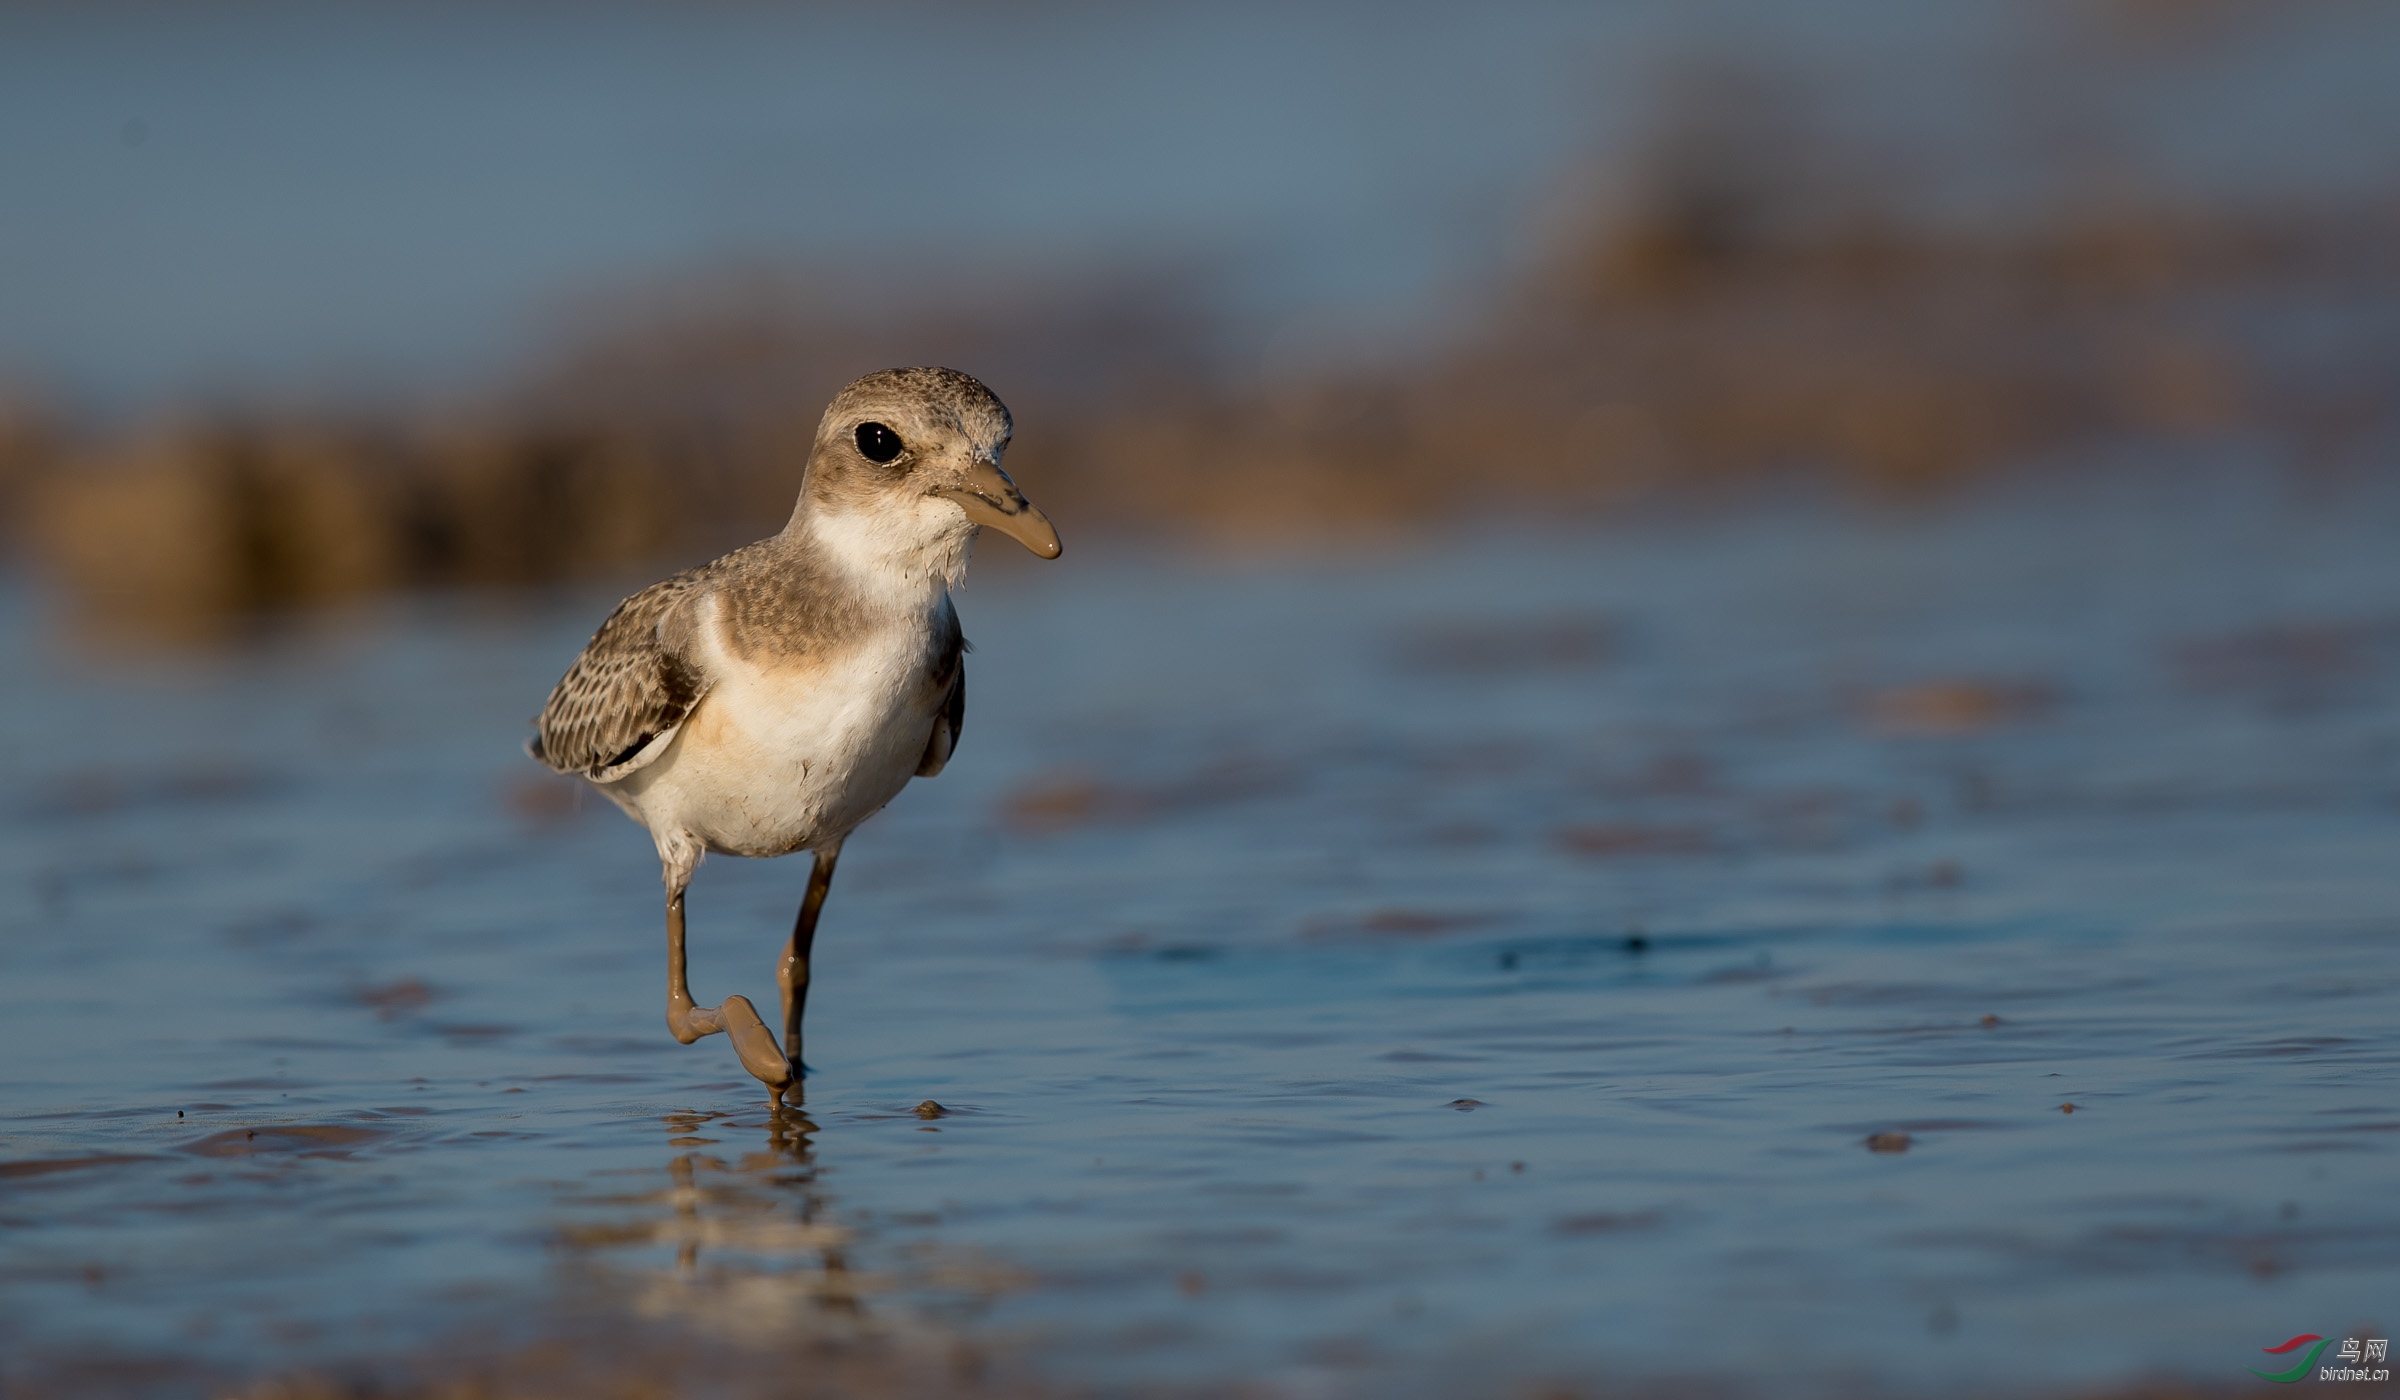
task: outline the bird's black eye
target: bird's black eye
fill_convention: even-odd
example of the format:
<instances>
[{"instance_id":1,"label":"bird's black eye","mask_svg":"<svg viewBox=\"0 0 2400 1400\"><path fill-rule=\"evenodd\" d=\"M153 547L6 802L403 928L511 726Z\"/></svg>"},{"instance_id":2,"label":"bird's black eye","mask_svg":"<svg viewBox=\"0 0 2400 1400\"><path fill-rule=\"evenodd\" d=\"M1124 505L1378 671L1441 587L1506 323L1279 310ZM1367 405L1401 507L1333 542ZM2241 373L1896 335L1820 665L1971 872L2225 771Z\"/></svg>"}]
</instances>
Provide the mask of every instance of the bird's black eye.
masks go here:
<instances>
[{"instance_id":1,"label":"bird's black eye","mask_svg":"<svg viewBox=\"0 0 2400 1400\"><path fill-rule=\"evenodd\" d=\"M870 461L881 464L893 461L903 452L904 446L898 434L879 421L860 424L854 433L859 452Z\"/></svg>"}]
</instances>

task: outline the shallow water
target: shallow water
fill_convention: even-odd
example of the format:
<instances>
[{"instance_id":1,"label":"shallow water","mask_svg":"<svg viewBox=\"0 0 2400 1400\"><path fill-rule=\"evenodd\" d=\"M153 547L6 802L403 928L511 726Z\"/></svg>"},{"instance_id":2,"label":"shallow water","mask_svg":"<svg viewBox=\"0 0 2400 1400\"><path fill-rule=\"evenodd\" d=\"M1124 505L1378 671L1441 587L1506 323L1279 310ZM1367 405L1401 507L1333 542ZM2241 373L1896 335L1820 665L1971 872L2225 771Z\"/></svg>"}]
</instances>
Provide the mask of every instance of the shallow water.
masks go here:
<instances>
[{"instance_id":1,"label":"shallow water","mask_svg":"<svg viewBox=\"0 0 2400 1400\"><path fill-rule=\"evenodd\" d=\"M978 653L962 754L852 841L820 941L805 1118L773 1119L721 1039L681 1048L665 1036L656 871L641 833L516 754L524 721L609 598L434 601L301 625L236 657L98 661L61 650L21 591L4 623L17 665L0 971L0 1379L17 1388L189 1394L288 1369L396 1374L573 1335L660 1357L862 1356L1109 1390L1251 1378L1289 1395L1513 1394L1542 1384L1744 1383L1776 1393L2051 1392L2163 1371L2226 1383L2294 1332L2388 1336L2400 1277L2400 861L2400 508L2388 491L2308 492L2200 475L2028 489L1904 518L1793 507L1226 566L1085 549L1051 568L987 568L961 603ZM804 866L712 860L693 891L695 988L763 998Z\"/></svg>"}]
</instances>

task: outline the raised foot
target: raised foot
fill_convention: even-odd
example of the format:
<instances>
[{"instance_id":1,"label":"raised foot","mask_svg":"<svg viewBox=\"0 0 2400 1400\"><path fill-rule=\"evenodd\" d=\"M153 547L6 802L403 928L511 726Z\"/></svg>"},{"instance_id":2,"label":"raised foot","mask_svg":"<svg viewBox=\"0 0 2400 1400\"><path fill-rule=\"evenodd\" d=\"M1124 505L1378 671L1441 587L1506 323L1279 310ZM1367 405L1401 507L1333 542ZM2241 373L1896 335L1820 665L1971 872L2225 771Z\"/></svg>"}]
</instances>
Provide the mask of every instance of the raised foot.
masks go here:
<instances>
[{"instance_id":1,"label":"raised foot","mask_svg":"<svg viewBox=\"0 0 2400 1400\"><path fill-rule=\"evenodd\" d=\"M735 995L727 998L719 1009L729 1034L746 1069L772 1090L778 1100L800 1077L798 1068L785 1056L753 1005L746 997Z\"/></svg>"},{"instance_id":2,"label":"raised foot","mask_svg":"<svg viewBox=\"0 0 2400 1400\"><path fill-rule=\"evenodd\" d=\"M755 1008L745 996L733 995L716 1008L671 1003L668 1018L670 1033L685 1045L711 1034L722 1032L728 1034L745 1068L769 1089L778 1103L800 1078L792 1062L786 1058Z\"/></svg>"}]
</instances>

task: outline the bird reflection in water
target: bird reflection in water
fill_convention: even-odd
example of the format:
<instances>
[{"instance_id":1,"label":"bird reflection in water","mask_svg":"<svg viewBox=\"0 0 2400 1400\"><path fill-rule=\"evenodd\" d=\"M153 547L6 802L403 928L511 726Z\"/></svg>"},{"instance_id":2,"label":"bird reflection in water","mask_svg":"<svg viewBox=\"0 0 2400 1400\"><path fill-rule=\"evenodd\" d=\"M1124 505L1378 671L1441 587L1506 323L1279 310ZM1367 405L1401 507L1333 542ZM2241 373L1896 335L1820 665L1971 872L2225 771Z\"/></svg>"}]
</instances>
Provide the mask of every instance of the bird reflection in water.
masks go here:
<instances>
[{"instance_id":1,"label":"bird reflection in water","mask_svg":"<svg viewBox=\"0 0 2400 1400\"><path fill-rule=\"evenodd\" d=\"M868 1321L861 1295L890 1285L852 1272L853 1230L826 1220L830 1212L810 1146L818 1125L797 1110L783 1108L764 1118L695 1112L669 1114L662 1120L678 1153L665 1163L669 1182L663 1190L593 1199L591 1203L621 1212L616 1219L573 1224L560 1234L570 1264L596 1289L644 1318L681 1321L722 1336L761 1342L806 1330L829 1341L860 1332ZM764 1127L764 1149L731 1156L707 1150ZM878 1334L911 1330L902 1319L878 1319ZM672 1250L672 1263L652 1262L641 1255Z\"/></svg>"}]
</instances>

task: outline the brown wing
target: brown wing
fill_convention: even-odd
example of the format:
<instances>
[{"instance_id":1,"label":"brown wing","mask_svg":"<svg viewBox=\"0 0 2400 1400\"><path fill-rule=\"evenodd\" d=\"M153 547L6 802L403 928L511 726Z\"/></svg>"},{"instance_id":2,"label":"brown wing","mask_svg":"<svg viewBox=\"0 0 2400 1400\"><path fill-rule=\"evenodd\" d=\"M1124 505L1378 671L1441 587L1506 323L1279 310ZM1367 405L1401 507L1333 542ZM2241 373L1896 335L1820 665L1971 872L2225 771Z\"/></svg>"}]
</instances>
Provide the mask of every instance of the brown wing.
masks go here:
<instances>
[{"instance_id":1,"label":"brown wing","mask_svg":"<svg viewBox=\"0 0 2400 1400\"><path fill-rule=\"evenodd\" d=\"M707 688L706 676L682 654L683 610L698 591L701 571L696 569L656 584L625 599L603 624L554 689L536 722L537 734L527 747L533 757L558 771L606 782L636 770L657 756Z\"/></svg>"}]
</instances>

